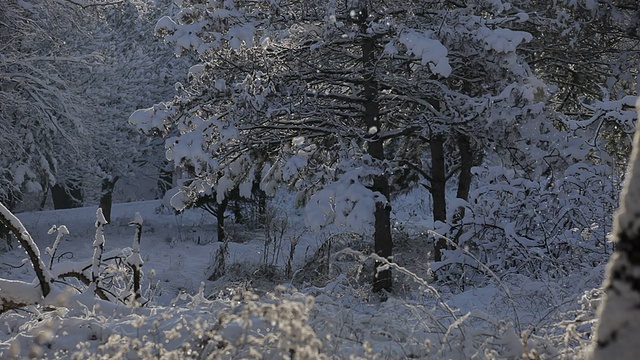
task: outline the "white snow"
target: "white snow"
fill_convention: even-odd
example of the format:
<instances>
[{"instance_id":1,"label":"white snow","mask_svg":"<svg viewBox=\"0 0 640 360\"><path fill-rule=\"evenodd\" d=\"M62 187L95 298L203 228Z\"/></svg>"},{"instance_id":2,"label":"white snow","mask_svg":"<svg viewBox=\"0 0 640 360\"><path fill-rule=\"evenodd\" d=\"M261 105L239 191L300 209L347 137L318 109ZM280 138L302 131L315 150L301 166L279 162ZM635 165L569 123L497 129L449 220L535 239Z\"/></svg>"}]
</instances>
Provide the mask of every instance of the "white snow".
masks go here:
<instances>
[{"instance_id":1,"label":"white snow","mask_svg":"<svg viewBox=\"0 0 640 360\"><path fill-rule=\"evenodd\" d=\"M304 145L305 139L303 136L297 136L292 139L292 145L298 147Z\"/></svg>"},{"instance_id":2,"label":"white snow","mask_svg":"<svg viewBox=\"0 0 640 360\"><path fill-rule=\"evenodd\" d=\"M385 51L392 55L397 53L398 49L394 42L396 42L404 46L408 55L413 55L419 58L423 66L427 64L433 73L446 77L450 75L452 70L447 56L448 52L445 46L439 41L435 39L433 31L424 31L408 30L400 34L396 40L389 43L385 46Z\"/></svg>"},{"instance_id":3,"label":"white snow","mask_svg":"<svg viewBox=\"0 0 640 360\"><path fill-rule=\"evenodd\" d=\"M50 256L54 256L60 243L60 241L64 235L69 235L69 232L66 226L64 225L59 226L53 225L49 231L48 230L47 234L51 234L56 233L56 239L53 244L52 247L47 247L44 252Z\"/></svg>"},{"instance_id":4,"label":"white snow","mask_svg":"<svg viewBox=\"0 0 640 360\"><path fill-rule=\"evenodd\" d=\"M495 51L501 53L506 53L515 52L517 47L522 43L531 41L533 37L530 33L501 28L490 29L486 27L480 27L475 35L477 39L484 41L486 49Z\"/></svg>"},{"instance_id":5,"label":"white snow","mask_svg":"<svg viewBox=\"0 0 640 360\"><path fill-rule=\"evenodd\" d=\"M550 287L548 283L529 283L520 278L503 278L500 286L491 285L453 294L444 289L437 293L423 275L407 274L409 280L399 280L412 291L392 296L384 303L373 302L352 284L353 278L345 272L351 264L340 259L354 254L366 259L366 253L334 250L333 280L323 287L300 284L299 290L294 290L285 278L286 291L277 290L267 284L267 294L242 300L224 292L242 294L234 285L234 276L214 282L207 281L207 269L211 264L212 256L220 245L215 239L213 217L199 210L187 210L178 215L160 210L160 201L114 204L111 224L104 227L105 259L121 252L116 249L129 247L134 232L130 225L144 222L139 260L148 271L143 286L151 303L145 307L136 309L95 299L92 293L76 294L56 290L47 300L56 310L44 313L32 306L30 312L10 312L0 315L5 325L0 333L0 353L5 355L12 351L26 354L36 341L37 335L51 328L54 335L38 348L46 358L61 350L78 351L78 343L87 348L83 358L101 351L113 357L122 349L130 349L128 342L146 336L150 344L161 344L165 349L174 351L198 334L199 329L217 322L221 313L231 314L219 335L236 346L242 355L250 351L237 342L249 328L260 342L274 334L283 339L304 341L298 351L317 351L313 344L322 344L323 352L342 359L351 355L369 358L376 353L390 358L404 358L409 354L418 358L435 358L468 359L479 352L496 351L501 355L519 357L522 347L519 334L529 325L552 324L547 314L551 305L568 301L572 296L560 296L561 292L541 292ZM74 259L54 261L55 274L92 265L90 239L95 230L95 209L82 208L19 214L42 247L55 240L46 235L52 223L66 222L71 234L59 239L58 254L71 252ZM352 177L346 176L325 199L328 211L339 221L324 228L332 233L331 238L344 234L341 224L364 229L376 197ZM264 281L254 272L263 257L264 246L261 231L249 233L247 242L229 242L229 263L248 273L257 288ZM17 249L0 255L0 277L13 280L0 280L0 292L11 288L19 298L36 300L40 294L33 281L33 273L24 268L13 269L1 263L12 263L24 253ZM323 231L294 233L304 227L302 218L291 212L291 232L288 236L299 238L293 260L296 277L302 277L301 266L320 244L318 238ZM415 193L393 205L400 224L417 237L421 236L425 221L412 215L409 205L419 195ZM344 196L354 205L349 208L331 208L331 196ZM316 206L317 213L307 212L307 220L326 226L322 206ZM528 347L538 346L535 338L530 338ZM406 264L417 270L419 261ZM280 318L272 323L273 316Z\"/></svg>"},{"instance_id":6,"label":"white snow","mask_svg":"<svg viewBox=\"0 0 640 360\"><path fill-rule=\"evenodd\" d=\"M305 208L307 224L312 228L320 228L332 224L338 225L356 233L364 234L371 233L373 228L375 204L378 195L361 183L359 169L343 174L339 180L313 195Z\"/></svg>"},{"instance_id":7,"label":"white snow","mask_svg":"<svg viewBox=\"0 0 640 360\"><path fill-rule=\"evenodd\" d=\"M146 133L151 131L154 129L160 129L164 128L164 119L174 113L173 109L168 108L166 104L162 103L159 103L150 108L143 109L139 109L132 113L129 119L129 123L137 127Z\"/></svg>"},{"instance_id":8,"label":"white snow","mask_svg":"<svg viewBox=\"0 0 640 360\"><path fill-rule=\"evenodd\" d=\"M630 159L635 159L635 162L629 162L628 173L626 177L626 184L620 198L624 199L616 219L616 226L624 230L629 234L640 234L640 222L637 218L637 214L640 213L640 193L630 186L632 180L634 184L640 180L640 133L636 132L634 139L634 145ZM640 109L640 98L634 97L628 97L622 100L637 100L636 104ZM619 106L619 102L614 102L615 106Z\"/></svg>"},{"instance_id":9,"label":"white snow","mask_svg":"<svg viewBox=\"0 0 640 360\"><path fill-rule=\"evenodd\" d=\"M204 73L205 67L205 65L203 64L197 64L190 67L188 73L190 77L197 78L202 77L200 76Z\"/></svg>"},{"instance_id":10,"label":"white snow","mask_svg":"<svg viewBox=\"0 0 640 360\"><path fill-rule=\"evenodd\" d=\"M143 224L143 220L142 217L139 212L136 212L133 220L132 220L130 224L135 225L141 225Z\"/></svg>"},{"instance_id":11,"label":"white snow","mask_svg":"<svg viewBox=\"0 0 640 360\"><path fill-rule=\"evenodd\" d=\"M244 46L250 47L254 45L254 41L253 40L255 35L256 29L253 24L247 23L239 26L233 27L228 30L227 35L229 42L230 47L237 50Z\"/></svg>"},{"instance_id":12,"label":"white snow","mask_svg":"<svg viewBox=\"0 0 640 360\"><path fill-rule=\"evenodd\" d=\"M38 259L38 265L42 271L44 276L45 281L50 282L52 278L51 274L47 267L46 268L42 260L40 252L38 247L34 241L31 235L19 219L6 208L4 204L0 203L0 215L9 221L11 227L17 230L20 235L21 241L25 246L29 248Z\"/></svg>"}]
</instances>

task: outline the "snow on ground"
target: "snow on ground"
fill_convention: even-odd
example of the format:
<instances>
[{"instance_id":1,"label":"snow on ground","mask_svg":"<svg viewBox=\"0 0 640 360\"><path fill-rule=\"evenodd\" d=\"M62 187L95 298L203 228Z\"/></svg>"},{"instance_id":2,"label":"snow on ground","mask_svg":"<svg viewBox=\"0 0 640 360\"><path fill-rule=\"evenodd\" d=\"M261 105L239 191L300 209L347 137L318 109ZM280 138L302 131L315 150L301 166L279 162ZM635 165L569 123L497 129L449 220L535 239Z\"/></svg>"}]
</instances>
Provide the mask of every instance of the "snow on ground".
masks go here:
<instances>
[{"instance_id":1,"label":"snow on ground","mask_svg":"<svg viewBox=\"0 0 640 360\"><path fill-rule=\"evenodd\" d=\"M144 264L143 268L147 276L153 271L155 280L160 282L160 292L154 299L156 303L166 305L182 292L191 293L197 292L201 282L208 278L208 269L212 264L214 254L220 244L216 238L216 223L213 216L201 209L193 209L177 214L161 206L161 202L156 200L130 203L114 204L112 212L112 222L105 227L105 250L120 249L133 246L134 228L129 225L138 211L143 219L143 228L141 254ZM42 251L53 244L56 236L47 234L52 225L66 225L70 234L63 237L57 253L60 261L86 259L91 257L95 228L95 206L75 209L55 210L17 214L36 241ZM231 242L228 264L259 264L264 255L264 235L257 231L253 233L243 231L232 223L228 225L232 238L236 237L241 242ZM23 249L16 249L0 254L0 276L6 278L31 281L34 275L28 264L18 269L14 268L25 258ZM304 252L317 247L317 239L307 236L298 245L295 263L302 263L304 259Z\"/></svg>"},{"instance_id":2,"label":"snow on ground","mask_svg":"<svg viewBox=\"0 0 640 360\"><path fill-rule=\"evenodd\" d=\"M106 250L133 246L134 230L129 224L138 211L144 221L141 250L145 275L144 287L151 302L141 309L105 304L89 295L76 306L53 307L30 306L0 314L0 358L66 358L75 355L81 358L272 358L378 358L382 359L435 358L467 359L472 358L521 358L524 352L534 351L549 356L576 355L589 339L581 335L589 331L597 295L588 287L567 289L565 285L529 282L516 276L497 278L484 286L453 290L431 284L428 262L430 243L425 235L430 226L424 215L428 213L426 204L395 208L396 261L400 267L395 270L397 292L381 303L369 292L370 262L368 245L351 236L306 231L300 213L287 214L285 202L275 207L271 237L276 241L265 248L265 228L248 229L234 224L227 225L231 235L226 275L215 281L208 281L218 247L213 216L195 208L178 215L163 208L158 200L113 205L112 224L105 226ZM46 234L52 225L66 225L71 233L62 238L55 263L91 259L96 207L17 214L42 250L53 244L56 234ZM35 277L29 263L18 267L26 256L21 248L0 253L0 278L31 282ZM297 239L291 276L284 275L291 239ZM332 249L322 245L328 238L334 239ZM323 260L327 258L332 259L326 270ZM284 223L287 227L281 236L277 235ZM325 272L321 282L315 275Z\"/></svg>"}]
</instances>

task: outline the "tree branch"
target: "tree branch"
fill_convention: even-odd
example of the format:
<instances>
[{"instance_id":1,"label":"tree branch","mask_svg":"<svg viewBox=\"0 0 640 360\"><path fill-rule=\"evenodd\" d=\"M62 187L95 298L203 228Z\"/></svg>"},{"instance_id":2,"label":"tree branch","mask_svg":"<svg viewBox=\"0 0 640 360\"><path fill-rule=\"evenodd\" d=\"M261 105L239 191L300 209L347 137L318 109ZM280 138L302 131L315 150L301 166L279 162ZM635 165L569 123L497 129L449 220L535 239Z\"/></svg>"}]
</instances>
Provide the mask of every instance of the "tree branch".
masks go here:
<instances>
[{"instance_id":1,"label":"tree branch","mask_svg":"<svg viewBox=\"0 0 640 360\"><path fill-rule=\"evenodd\" d=\"M46 297L50 292L50 282L52 277L49 271L46 267L41 258L39 249L30 235L19 219L13 214L0 202L0 220L18 239L21 245L26 251L38 278L43 297Z\"/></svg>"}]
</instances>

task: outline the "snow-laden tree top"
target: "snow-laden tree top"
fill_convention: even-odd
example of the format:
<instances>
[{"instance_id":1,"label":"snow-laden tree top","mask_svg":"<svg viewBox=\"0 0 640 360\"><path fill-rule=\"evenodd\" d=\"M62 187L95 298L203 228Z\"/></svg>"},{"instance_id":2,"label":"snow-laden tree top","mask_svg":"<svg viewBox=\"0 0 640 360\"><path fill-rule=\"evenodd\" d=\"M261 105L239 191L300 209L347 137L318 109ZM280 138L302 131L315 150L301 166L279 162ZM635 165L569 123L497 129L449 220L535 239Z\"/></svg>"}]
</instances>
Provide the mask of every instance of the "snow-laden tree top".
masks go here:
<instances>
[{"instance_id":1,"label":"snow-laden tree top","mask_svg":"<svg viewBox=\"0 0 640 360\"><path fill-rule=\"evenodd\" d=\"M413 154L396 154L389 150L380 158L369 151L375 142L425 144L432 135L463 133L480 138L507 132L519 116L542 113L538 103L544 96L544 88L517 52L518 47L532 38L530 34L517 28L528 19L527 13L497 2L490 4L478 2L476 7L461 7L428 1L389 2L331 1L326 3L271 1L236 2L226 1L195 2L181 1L178 15L160 19L155 28L178 55L195 54L199 60L189 71L190 81L178 89L178 95L173 101L137 111L130 119L141 131L167 134L167 157L190 174L170 203L180 209L201 195L216 193L219 202L230 189L252 182L258 177L264 190L271 193L278 183L287 183L301 193L300 200L315 207L310 213L314 223L336 222L361 228L371 224L374 204L387 201L387 196L372 188L373 177L392 175L402 162L420 155L419 146ZM362 118L372 111L367 102L378 107L369 125Z\"/></svg>"}]
</instances>

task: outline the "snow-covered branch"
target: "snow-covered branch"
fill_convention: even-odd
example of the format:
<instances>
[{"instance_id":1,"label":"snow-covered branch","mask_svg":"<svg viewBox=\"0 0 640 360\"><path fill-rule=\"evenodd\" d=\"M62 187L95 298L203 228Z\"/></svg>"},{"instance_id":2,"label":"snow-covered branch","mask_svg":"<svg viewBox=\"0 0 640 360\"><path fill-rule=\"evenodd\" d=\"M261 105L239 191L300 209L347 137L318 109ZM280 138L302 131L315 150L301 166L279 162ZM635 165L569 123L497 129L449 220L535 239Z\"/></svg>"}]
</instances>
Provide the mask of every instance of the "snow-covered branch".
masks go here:
<instances>
[{"instance_id":1,"label":"snow-covered branch","mask_svg":"<svg viewBox=\"0 0 640 360\"><path fill-rule=\"evenodd\" d=\"M140 291L141 283L142 271L141 269L144 263L140 255L140 245L142 229L143 220L140 213L136 213L134 218L130 224L131 226L135 226L136 230L132 248L132 253L126 259L128 267L129 265L133 272L131 288L134 296L132 304L141 300L141 295Z\"/></svg>"},{"instance_id":2,"label":"snow-covered branch","mask_svg":"<svg viewBox=\"0 0 640 360\"><path fill-rule=\"evenodd\" d=\"M91 279L97 288L99 287L100 275L100 265L102 261L102 257L104 250L104 245L105 241L104 236L104 225L107 223L103 215L101 207L96 210L96 221L95 225L96 229L95 238L93 244L92 269L91 267Z\"/></svg>"},{"instance_id":3,"label":"snow-covered branch","mask_svg":"<svg viewBox=\"0 0 640 360\"><path fill-rule=\"evenodd\" d=\"M39 282L39 286L41 290L41 296L45 297L50 293L51 289L52 276L49 270L45 265L41 258L40 250L29 233L23 225L21 221L6 208L4 204L0 203L0 220L18 239L18 240L27 253L34 269ZM5 291L0 286L0 292Z\"/></svg>"},{"instance_id":4,"label":"snow-covered branch","mask_svg":"<svg viewBox=\"0 0 640 360\"><path fill-rule=\"evenodd\" d=\"M67 278L74 278L92 290L99 299L106 301L112 301L124 298L121 296L131 290L115 288L113 284L102 283L105 263L112 262L122 265L125 261L133 270L133 277L130 282L135 294L135 299L141 299L140 289L142 280L141 266L143 262L140 256L141 218L138 214L133 223L137 228L133 248L104 252L104 240L103 227L105 222L99 208L97 212L96 233L94 244L94 254L92 258L75 262L65 262L53 264L53 258L62 236L69 233L66 226L53 227L49 233L58 232L57 236L53 246L46 251L52 258L50 269L46 267L40 257L40 253L37 246L20 221L0 202L0 221L16 235L27 252L37 275L37 284L4 279L0 279L0 313L12 309L34 304L43 304L47 301L46 296L53 292L60 294L60 289L53 291L53 286L57 283L67 283ZM58 300L49 299L53 304Z\"/></svg>"}]
</instances>

